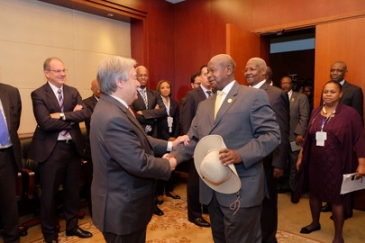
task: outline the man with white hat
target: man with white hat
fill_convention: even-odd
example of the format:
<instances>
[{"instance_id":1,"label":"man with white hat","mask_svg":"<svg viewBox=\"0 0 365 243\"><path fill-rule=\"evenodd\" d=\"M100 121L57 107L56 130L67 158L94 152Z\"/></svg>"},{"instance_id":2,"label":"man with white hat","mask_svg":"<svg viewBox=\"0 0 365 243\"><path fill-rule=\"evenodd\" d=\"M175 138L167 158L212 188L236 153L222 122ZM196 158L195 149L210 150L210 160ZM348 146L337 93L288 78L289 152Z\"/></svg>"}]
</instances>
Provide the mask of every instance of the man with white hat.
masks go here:
<instances>
[{"instance_id":1,"label":"man with white hat","mask_svg":"<svg viewBox=\"0 0 365 243\"><path fill-rule=\"evenodd\" d=\"M214 242L224 242L241 243L250 242L261 243L261 231L260 226L261 204L264 197L264 172L261 160L273 150L280 142L280 134L278 125L266 94L263 90L259 90L239 85L234 76L236 65L234 61L229 55L222 54L212 57L208 64L208 79L213 87L218 92L200 103L188 134L191 141L188 146L177 146L168 156L175 156L178 162L186 160L194 154L195 164L200 177L200 202L208 206Z\"/></svg>"}]
</instances>

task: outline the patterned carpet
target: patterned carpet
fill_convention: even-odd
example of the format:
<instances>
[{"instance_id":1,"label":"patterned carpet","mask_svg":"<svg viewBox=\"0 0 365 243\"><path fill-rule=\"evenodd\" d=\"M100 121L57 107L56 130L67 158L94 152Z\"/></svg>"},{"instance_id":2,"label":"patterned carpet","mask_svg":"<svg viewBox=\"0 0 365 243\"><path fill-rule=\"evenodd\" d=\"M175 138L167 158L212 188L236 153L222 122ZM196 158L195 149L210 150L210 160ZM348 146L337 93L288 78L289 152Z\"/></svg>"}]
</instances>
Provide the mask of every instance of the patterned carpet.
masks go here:
<instances>
[{"instance_id":1,"label":"patterned carpet","mask_svg":"<svg viewBox=\"0 0 365 243\"><path fill-rule=\"evenodd\" d=\"M162 216L154 216L148 226L146 243L202 243L200 242L209 243L213 243L213 241L210 228L206 228L198 227L191 223L187 219L187 205L185 199L178 200L174 200L168 197L160 207L166 215ZM93 242L93 238L96 239L96 237L102 239L101 234L90 221L81 225L82 228L93 233L94 237L90 239L82 239L75 237L70 237L66 236L64 231L59 233L59 243L73 243L75 242L80 243ZM295 234L279 229L277 235L278 243L324 243L319 241L308 238L298 234ZM44 243L43 238L30 243ZM209 219L209 215L204 215L203 218ZM97 242L102 242L98 240Z\"/></svg>"}]
</instances>

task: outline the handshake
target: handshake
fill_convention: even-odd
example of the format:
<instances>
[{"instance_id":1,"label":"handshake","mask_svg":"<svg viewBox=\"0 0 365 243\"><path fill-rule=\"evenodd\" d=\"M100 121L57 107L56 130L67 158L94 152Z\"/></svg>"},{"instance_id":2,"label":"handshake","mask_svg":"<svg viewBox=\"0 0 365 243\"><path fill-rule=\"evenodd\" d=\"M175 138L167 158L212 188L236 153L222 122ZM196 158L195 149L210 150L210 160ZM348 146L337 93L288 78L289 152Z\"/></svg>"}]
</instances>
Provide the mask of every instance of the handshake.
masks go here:
<instances>
[{"instance_id":1,"label":"handshake","mask_svg":"<svg viewBox=\"0 0 365 243\"><path fill-rule=\"evenodd\" d=\"M175 169L177 165L177 161L175 157L176 156L174 156L170 154L166 153L162 158L167 159L169 162L171 171L175 170Z\"/></svg>"}]
</instances>

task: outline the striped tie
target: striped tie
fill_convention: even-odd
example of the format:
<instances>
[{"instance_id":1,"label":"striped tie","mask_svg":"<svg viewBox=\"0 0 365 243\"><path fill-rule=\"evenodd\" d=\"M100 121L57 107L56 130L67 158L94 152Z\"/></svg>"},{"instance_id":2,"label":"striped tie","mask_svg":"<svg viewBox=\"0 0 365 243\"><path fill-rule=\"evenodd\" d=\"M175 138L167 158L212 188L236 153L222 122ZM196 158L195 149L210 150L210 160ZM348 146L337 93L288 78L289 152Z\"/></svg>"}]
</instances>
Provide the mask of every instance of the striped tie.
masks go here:
<instances>
[{"instance_id":1,"label":"striped tie","mask_svg":"<svg viewBox=\"0 0 365 243\"><path fill-rule=\"evenodd\" d=\"M147 98L146 91L145 89L141 89L140 92L140 93L145 104L146 109L148 109L148 102ZM145 132L147 133L152 131L152 129L151 125L146 125L145 128Z\"/></svg>"},{"instance_id":2,"label":"striped tie","mask_svg":"<svg viewBox=\"0 0 365 243\"><path fill-rule=\"evenodd\" d=\"M64 110L64 100L62 94L62 90L60 89L59 88L57 92L58 94L58 99L61 110L62 113ZM68 131L66 130L62 130L61 133L62 136L66 136L68 135Z\"/></svg>"}]
</instances>

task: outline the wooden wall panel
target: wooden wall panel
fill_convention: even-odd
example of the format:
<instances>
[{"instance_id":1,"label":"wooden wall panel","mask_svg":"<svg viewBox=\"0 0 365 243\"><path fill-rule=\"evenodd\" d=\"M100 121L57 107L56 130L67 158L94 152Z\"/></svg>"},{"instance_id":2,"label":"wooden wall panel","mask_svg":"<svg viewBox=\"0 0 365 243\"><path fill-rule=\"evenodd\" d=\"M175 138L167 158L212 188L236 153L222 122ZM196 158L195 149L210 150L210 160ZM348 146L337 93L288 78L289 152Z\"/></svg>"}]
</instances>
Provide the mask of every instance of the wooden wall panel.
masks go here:
<instances>
[{"instance_id":1,"label":"wooden wall panel","mask_svg":"<svg viewBox=\"0 0 365 243\"><path fill-rule=\"evenodd\" d=\"M349 82L361 87L365 92L365 83L364 79L365 75L365 70L363 62L365 59L365 47L364 42L365 36L365 32L360 30L365 24L365 16L364 18L352 19L353 20L342 21L319 25L316 28L315 78L315 105L319 105L320 94L324 84L329 80L329 71L332 63L338 60L344 61L348 67L348 72L346 78Z\"/></svg>"},{"instance_id":2,"label":"wooden wall panel","mask_svg":"<svg viewBox=\"0 0 365 243\"><path fill-rule=\"evenodd\" d=\"M260 36L252 33L246 30L243 30L232 24L227 24L226 29L227 27L226 36L227 40L226 49L226 53L230 55L235 60L236 64L236 68L235 77L237 81L241 84L248 85L243 71L245 68L247 61L251 58L260 56Z\"/></svg>"}]
</instances>

